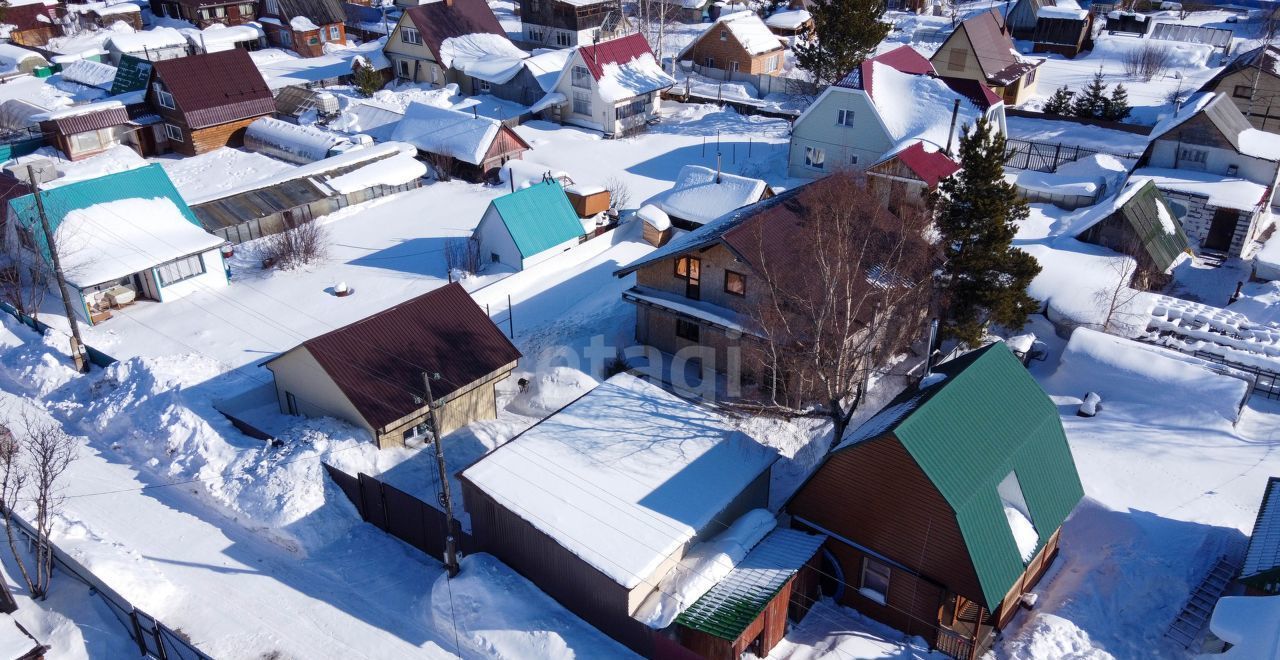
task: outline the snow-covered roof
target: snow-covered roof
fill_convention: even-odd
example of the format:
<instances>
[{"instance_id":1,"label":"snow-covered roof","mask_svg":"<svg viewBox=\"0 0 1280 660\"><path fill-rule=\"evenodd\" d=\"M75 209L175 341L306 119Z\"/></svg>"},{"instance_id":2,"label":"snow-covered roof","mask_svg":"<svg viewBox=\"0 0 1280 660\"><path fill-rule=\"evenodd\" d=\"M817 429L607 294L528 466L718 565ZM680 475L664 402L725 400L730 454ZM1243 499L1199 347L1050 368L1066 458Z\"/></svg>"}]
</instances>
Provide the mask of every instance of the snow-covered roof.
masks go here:
<instances>
[{"instance_id":1,"label":"snow-covered roof","mask_svg":"<svg viewBox=\"0 0 1280 660\"><path fill-rule=\"evenodd\" d=\"M41 61L45 61L43 56L37 52L8 43L0 43L0 63L10 67L15 66L25 61L33 59Z\"/></svg>"},{"instance_id":2,"label":"snow-covered roof","mask_svg":"<svg viewBox=\"0 0 1280 660\"><path fill-rule=\"evenodd\" d=\"M577 48L575 59L582 61L597 83L597 92L604 101L613 103L669 88L676 84L676 80L666 73L656 60L643 35L634 32L627 36ZM569 71L567 67L561 74L562 78Z\"/></svg>"},{"instance_id":3,"label":"snow-covered roof","mask_svg":"<svg viewBox=\"0 0 1280 660\"><path fill-rule=\"evenodd\" d=\"M338 118L329 123L329 128L351 134L366 134L381 142L390 140L395 127L405 115L399 110L379 104L371 100L364 100L349 105L343 110Z\"/></svg>"},{"instance_id":4,"label":"snow-covered roof","mask_svg":"<svg viewBox=\"0 0 1280 660\"><path fill-rule=\"evenodd\" d=\"M308 162L324 159L335 146L346 141L346 138L310 125L295 124L271 117L262 117L251 122L245 132L246 147L252 150L260 150L264 147L280 150L295 155Z\"/></svg>"},{"instance_id":5,"label":"snow-covered roof","mask_svg":"<svg viewBox=\"0 0 1280 660\"><path fill-rule=\"evenodd\" d=\"M1101 178L1087 175L1080 175L1049 173L1032 170L1018 171L1015 177L1015 184L1020 188L1049 195L1062 195L1091 196L1097 194L1103 182Z\"/></svg>"},{"instance_id":6,"label":"snow-covered roof","mask_svg":"<svg viewBox=\"0 0 1280 660\"><path fill-rule=\"evenodd\" d=\"M290 19L290 26L294 31L303 32L319 30L321 28L306 16L295 16Z\"/></svg>"},{"instance_id":7,"label":"snow-covered roof","mask_svg":"<svg viewBox=\"0 0 1280 660\"><path fill-rule=\"evenodd\" d=\"M772 28L791 30L798 29L812 20L811 13L804 9L798 9L794 10L786 10L777 12L769 16L765 21L766 25Z\"/></svg>"},{"instance_id":8,"label":"snow-covered roof","mask_svg":"<svg viewBox=\"0 0 1280 660\"><path fill-rule=\"evenodd\" d=\"M440 47L441 65L445 68L454 68L470 76L495 84L503 84L512 79L524 65L522 61L530 55L518 48L506 36L487 33L474 33L456 37L445 38Z\"/></svg>"},{"instance_id":9,"label":"snow-covered roof","mask_svg":"<svg viewBox=\"0 0 1280 660\"><path fill-rule=\"evenodd\" d=\"M399 153L389 157L374 161L355 170L326 181L325 184L339 193L346 194L380 185L395 186L411 182L426 175L427 169L424 163L414 158L412 154Z\"/></svg>"},{"instance_id":10,"label":"snow-covered roof","mask_svg":"<svg viewBox=\"0 0 1280 660\"><path fill-rule=\"evenodd\" d=\"M78 105L33 115L31 119L38 122L49 121L98 112L115 108L123 108L124 104L115 98L102 101Z\"/></svg>"},{"instance_id":11,"label":"snow-covered roof","mask_svg":"<svg viewBox=\"0 0 1280 660\"><path fill-rule=\"evenodd\" d=\"M374 145L344 152L318 161L295 167L291 167L269 177L251 180L229 189L217 190L201 195L190 195L185 200L191 205L199 205L251 191L272 187L288 181L306 178L323 189L332 181L341 178L341 174L326 181L327 177L340 170L357 167L364 163L371 163L397 154L412 157L417 155L417 149L412 145L401 142L384 142ZM132 149L122 148L132 153Z\"/></svg>"},{"instance_id":12,"label":"snow-covered roof","mask_svg":"<svg viewBox=\"0 0 1280 660\"><path fill-rule=\"evenodd\" d=\"M117 72L117 68L108 64L83 59L79 59L64 66L60 74L63 80L97 88L108 89L113 85Z\"/></svg>"},{"instance_id":13,"label":"snow-covered roof","mask_svg":"<svg viewBox=\"0 0 1280 660\"><path fill-rule=\"evenodd\" d=\"M1140 168L1131 174L1130 181L1152 180L1158 188L1206 197L1210 206L1250 211L1256 208L1263 203L1268 192L1268 187L1244 179L1197 171L1176 169L1154 168Z\"/></svg>"},{"instance_id":14,"label":"snow-covered roof","mask_svg":"<svg viewBox=\"0 0 1280 660\"><path fill-rule=\"evenodd\" d=\"M80 287L107 282L140 272L169 261L219 247L225 240L208 233L188 220L171 199L161 197L152 199L134 198L96 204L68 212L56 230L58 252L69 281Z\"/></svg>"},{"instance_id":15,"label":"snow-covered roof","mask_svg":"<svg viewBox=\"0 0 1280 660\"><path fill-rule=\"evenodd\" d=\"M529 69L544 92L552 92L556 86L556 82L574 51L567 49L540 49L523 61L524 66Z\"/></svg>"},{"instance_id":16,"label":"snow-covered roof","mask_svg":"<svg viewBox=\"0 0 1280 660\"><path fill-rule=\"evenodd\" d=\"M192 45L200 47L206 52L215 52L232 48L238 43L258 40L264 36L264 32L259 24L251 22L233 26L225 26L217 22L202 30L191 28L184 28L180 30Z\"/></svg>"},{"instance_id":17,"label":"snow-covered roof","mask_svg":"<svg viewBox=\"0 0 1280 660\"><path fill-rule=\"evenodd\" d=\"M1267 596L1229 596L1220 598L1215 605L1209 624L1210 630L1220 639L1230 644L1230 648L1220 654L1199 656L1224 660L1280 660L1280 596Z\"/></svg>"},{"instance_id":18,"label":"snow-covered roof","mask_svg":"<svg viewBox=\"0 0 1280 660\"><path fill-rule=\"evenodd\" d=\"M1235 311L1162 295L1154 302L1147 325L1148 339L1160 344L1188 352L1203 352L1221 357L1229 364L1280 372L1280 326L1275 323L1259 323ZM1259 565L1266 563L1266 559L1259 559ZM1262 558L1270 551L1260 553Z\"/></svg>"},{"instance_id":19,"label":"snow-covered roof","mask_svg":"<svg viewBox=\"0 0 1280 660\"><path fill-rule=\"evenodd\" d=\"M685 165L681 169L671 190L656 196L651 202L671 216L699 224L704 224L734 210L759 201L769 186L763 180L726 173L718 173L712 169L697 165Z\"/></svg>"},{"instance_id":20,"label":"snow-covered roof","mask_svg":"<svg viewBox=\"0 0 1280 660\"><path fill-rule=\"evenodd\" d=\"M756 55L784 48L783 44L777 35L773 34L765 23L754 11L746 10L721 16L718 20L706 33L713 38L718 38L717 27L727 28L749 54Z\"/></svg>"},{"instance_id":21,"label":"snow-covered roof","mask_svg":"<svg viewBox=\"0 0 1280 660\"><path fill-rule=\"evenodd\" d=\"M1037 17L1066 19L1075 20L1084 20L1088 18L1089 11L1083 9L1073 0L1058 0L1052 5L1045 5L1038 8Z\"/></svg>"},{"instance_id":22,"label":"snow-covered roof","mask_svg":"<svg viewBox=\"0 0 1280 660\"><path fill-rule=\"evenodd\" d=\"M408 105L403 119L395 125L391 139L412 144L424 152L446 155L474 165L479 164L501 128L501 123L496 120L450 109L415 102Z\"/></svg>"},{"instance_id":23,"label":"snow-covered roof","mask_svg":"<svg viewBox=\"0 0 1280 660\"><path fill-rule=\"evenodd\" d=\"M891 139L898 145L913 141L927 141L938 147L947 145L951 130L951 111L957 100L959 104L956 128L974 124L983 114L970 99L950 88L945 82L933 77L906 73L880 62L873 62L871 68L874 84L869 94Z\"/></svg>"},{"instance_id":24,"label":"snow-covered roof","mask_svg":"<svg viewBox=\"0 0 1280 660\"><path fill-rule=\"evenodd\" d=\"M1280 480L1274 479L1269 480L1249 542L1240 577L1245 578L1280 567L1280 486Z\"/></svg>"},{"instance_id":25,"label":"snow-covered roof","mask_svg":"<svg viewBox=\"0 0 1280 660\"><path fill-rule=\"evenodd\" d=\"M676 554L776 459L774 451L729 427L720 415L628 374L619 374L471 466L462 476L474 486L626 589L664 577L653 575L671 555Z\"/></svg>"},{"instance_id":26,"label":"snow-covered roof","mask_svg":"<svg viewBox=\"0 0 1280 660\"><path fill-rule=\"evenodd\" d=\"M636 211L636 215L644 222L658 231L664 231L670 229L671 225L669 217L663 210L652 204L645 204Z\"/></svg>"},{"instance_id":27,"label":"snow-covered roof","mask_svg":"<svg viewBox=\"0 0 1280 660\"><path fill-rule=\"evenodd\" d=\"M115 33L107 39L105 43L106 47L125 53L139 53L145 50L179 47L184 47L188 44L186 37L176 29L167 27L159 27L150 30L128 33Z\"/></svg>"}]
</instances>

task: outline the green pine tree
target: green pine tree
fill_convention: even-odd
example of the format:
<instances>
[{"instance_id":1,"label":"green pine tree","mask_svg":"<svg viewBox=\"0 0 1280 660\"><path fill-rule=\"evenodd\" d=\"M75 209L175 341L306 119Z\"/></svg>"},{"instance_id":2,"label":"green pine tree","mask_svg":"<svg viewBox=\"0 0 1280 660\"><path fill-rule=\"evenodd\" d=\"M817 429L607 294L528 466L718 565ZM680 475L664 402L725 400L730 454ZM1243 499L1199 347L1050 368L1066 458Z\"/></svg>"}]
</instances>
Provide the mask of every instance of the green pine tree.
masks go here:
<instances>
[{"instance_id":1,"label":"green pine tree","mask_svg":"<svg viewBox=\"0 0 1280 660\"><path fill-rule=\"evenodd\" d=\"M1130 115L1131 109L1127 99L1127 91L1122 84L1118 84L1113 89L1107 101L1103 118L1112 121L1121 121Z\"/></svg>"},{"instance_id":2,"label":"green pine tree","mask_svg":"<svg viewBox=\"0 0 1280 660\"><path fill-rule=\"evenodd\" d=\"M366 98L370 97L382 88L384 83L382 76L372 66L362 65L357 65L353 73L353 83L359 93Z\"/></svg>"},{"instance_id":3,"label":"green pine tree","mask_svg":"<svg viewBox=\"0 0 1280 660\"><path fill-rule=\"evenodd\" d=\"M1005 139L983 117L959 141L960 172L942 182L934 197L937 228L942 240L946 262L939 282L946 311L943 329L946 335L974 345L980 340L988 321L1013 329L1021 328L1040 304L1027 293L1027 287L1041 269L1034 257L1012 245L1017 223L1028 216L1028 205L1018 197L1015 186L1004 180Z\"/></svg>"},{"instance_id":4,"label":"green pine tree","mask_svg":"<svg viewBox=\"0 0 1280 660\"><path fill-rule=\"evenodd\" d=\"M1071 99L1072 95L1067 86L1064 86L1056 90L1045 103L1042 108L1042 113L1053 115L1065 115L1070 113L1071 109Z\"/></svg>"},{"instance_id":5,"label":"green pine tree","mask_svg":"<svg viewBox=\"0 0 1280 660\"><path fill-rule=\"evenodd\" d=\"M837 81L873 52L877 45L888 35L891 26L881 20L886 8L884 0L815 0L809 9L814 21L816 38L796 44L793 48L798 65L812 74L819 85L828 85Z\"/></svg>"},{"instance_id":6,"label":"green pine tree","mask_svg":"<svg viewBox=\"0 0 1280 660\"><path fill-rule=\"evenodd\" d=\"M1076 95L1072 103L1072 115L1084 118L1099 118L1104 115L1108 98L1106 94L1107 85L1103 80L1103 75L1100 68L1091 81L1082 92Z\"/></svg>"}]
</instances>

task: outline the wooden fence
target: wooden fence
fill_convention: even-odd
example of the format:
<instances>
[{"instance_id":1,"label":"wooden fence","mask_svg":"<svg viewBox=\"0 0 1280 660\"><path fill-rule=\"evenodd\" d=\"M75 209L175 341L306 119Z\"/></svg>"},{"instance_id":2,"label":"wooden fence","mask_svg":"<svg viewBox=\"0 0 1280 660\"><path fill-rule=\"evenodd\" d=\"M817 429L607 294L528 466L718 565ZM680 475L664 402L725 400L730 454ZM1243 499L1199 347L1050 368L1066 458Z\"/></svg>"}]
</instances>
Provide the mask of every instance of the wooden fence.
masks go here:
<instances>
[{"instance_id":1,"label":"wooden fence","mask_svg":"<svg viewBox=\"0 0 1280 660\"><path fill-rule=\"evenodd\" d=\"M371 476L361 473L353 476L325 463L325 471L352 503L365 521L435 558L443 561L446 539L449 531L445 515L440 509ZM453 533L460 551L467 554L475 547L472 537L466 534L455 524Z\"/></svg>"}]
</instances>

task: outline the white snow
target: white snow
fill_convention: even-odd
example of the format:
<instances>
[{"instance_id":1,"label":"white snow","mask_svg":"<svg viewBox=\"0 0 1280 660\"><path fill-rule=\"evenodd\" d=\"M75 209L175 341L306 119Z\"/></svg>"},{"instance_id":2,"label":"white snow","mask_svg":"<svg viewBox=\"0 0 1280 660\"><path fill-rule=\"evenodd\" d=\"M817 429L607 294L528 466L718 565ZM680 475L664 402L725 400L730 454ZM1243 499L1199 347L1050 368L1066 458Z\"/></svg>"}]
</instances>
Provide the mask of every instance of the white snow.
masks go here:
<instances>
[{"instance_id":1,"label":"white snow","mask_svg":"<svg viewBox=\"0 0 1280 660\"><path fill-rule=\"evenodd\" d=\"M1026 514L1012 506L1004 505L1003 510L1019 552L1023 561L1028 562L1034 556L1039 544L1037 531Z\"/></svg>"},{"instance_id":2,"label":"white snow","mask_svg":"<svg viewBox=\"0 0 1280 660\"><path fill-rule=\"evenodd\" d=\"M969 99L953 91L937 78L906 74L880 62L872 62L873 81L872 97L890 137L899 144L917 140L924 141L940 146L948 143L951 129L951 110L956 100L960 101L957 126L972 125L982 114Z\"/></svg>"},{"instance_id":3,"label":"white snow","mask_svg":"<svg viewBox=\"0 0 1280 660\"><path fill-rule=\"evenodd\" d=\"M158 27L147 31L128 33L114 33L106 41L106 45L124 53L140 53L146 50L152 50L185 46L187 42L186 37L176 29L167 27Z\"/></svg>"},{"instance_id":4,"label":"white snow","mask_svg":"<svg viewBox=\"0 0 1280 660\"><path fill-rule=\"evenodd\" d=\"M412 144L423 152L446 155L474 165L479 164L500 130L501 123L495 120L445 108L414 102L407 107L403 118L392 131L391 139Z\"/></svg>"},{"instance_id":5,"label":"white snow","mask_svg":"<svg viewBox=\"0 0 1280 660\"><path fill-rule=\"evenodd\" d=\"M1093 177L1054 173L1050 173L1028 170L1016 172L1015 182L1018 187L1041 193L1074 196L1093 196L1099 191L1101 180Z\"/></svg>"},{"instance_id":6,"label":"white snow","mask_svg":"<svg viewBox=\"0 0 1280 660\"><path fill-rule=\"evenodd\" d=\"M35 60L44 61L43 56L36 52L19 46L7 43L0 43L0 64L2 64L7 68L15 68L21 64L29 60Z\"/></svg>"},{"instance_id":7,"label":"white snow","mask_svg":"<svg viewBox=\"0 0 1280 660\"><path fill-rule=\"evenodd\" d=\"M667 214L699 224L703 224L732 211L760 200L768 185L762 180L716 171L710 168L694 165L687 165L682 167L671 190L648 200Z\"/></svg>"},{"instance_id":8,"label":"white snow","mask_svg":"<svg viewBox=\"0 0 1280 660\"><path fill-rule=\"evenodd\" d=\"M573 53L570 49L540 49L534 51L533 55L523 60L523 64L535 77L544 92L552 92L559 77Z\"/></svg>"},{"instance_id":9,"label":"white snow","mask_svg":"<svg viewBox=\"0 0 1280 660\"><path fill-rule=\"evenodd\" d=\"M608 103L614 103L671 87L676 83L675 79L666 73L651 54L646 52L639 57L621 65L611 62L602 66L602 75L597 81L597 92L602 100Z\"/></svg>"},{"instance_id":10,"label":"white snow","mask_svg":"<svg viewBox=\"0 0 1280 660\"><path fill-rule=\"evenodd\" d=\"M1223 660L1280 660L1280 596L1225 596L1215 604L1209 623L1210 630L1220 639L1230 644L1231 648L1220 654L1205 655L1201 658L1219 658Z\"/></svg>"},{"instance_id":11,"label":"white snow","mask_svg":"<svg viewBox=\"0 0 1280 660\"><path fill-rule=\"evenodd\" d=\"M1042 6L1037 13L1037 17L1050 18L1054 18L1074 20L1085 20L1088 16L1088 11L1081 9L1077 6Z\"/></svg>"},{"instance_id":12,"label":"white snow","mask_svg":"<svg viewBox=\"0 0 1280 660\"><path fill-rule=\"evenodd\" d=\"M290 26L294 31L301 32L315 31L321 28L308 18L304 16L295 16L290 19Z\"/></svg>"},{"instance_id":13,"label":"white snow","mask_svg":"<svg viewBox=\"0 0 1280 660\"><path fill-rule=\"evenodd\" d=\"M32 116L33 120L38 122L61 119L97 112L114 108L123 108L124 104L118 100L113 99L92 103L84 104L47 112Z\"/></svg>"},{"instance_id":14,"label":"white snow","mask_svg":"<svg viewBox=\"0 0 1280 660\"><path fill-rule=\"evenodd\" d=\"M496 84L503 84L512 79L524 66L523 60L530 55L515 46L506 36L487 33L473 33L458 37L449 37L442 42L440 48L441 65L445 68L454 68L470 76Z\"/></svg>"},{"instance_id":15,"label":"white snow","mask_svg":"<svg viewBox=\"0 0 1280 660\"><path fill-rule=\"evenodd\" d=\"M767 26L754 11L747 10L733 13L726 16L722 15L717 23L712 25L708 32L712 38L718 38L716 31L721 27L727 28L749 54L758 55L783 48L781 40L769 30Z\"/></svg>"},{"instance_id":16,"label":"white snow","mask_svg":"<svg viewBox=\"0 0 1280 660\"><path fill-rule=\"evenodd\" d=\"M82 287L106 282L140 272L177 258L210 250L222 244L223 240L206 232L183 215L173 201L166 198L143 199L134 198L97 204L68 212L56 231L59 252L68 280Z\"/></svg>"},{"instance_id":17,"label":"white snow","mask_svg":"<svg viewBox=\"0 0 1280 660\"><path fill-rule=\"evenodd\" d=\"M107 64L81 59L64 66L60 74L63 80L69 81L85 85L109 89L113 83L116 75L116 67Z\"/></svg>"},{"instance_id":18,"label":"white snow","mask_svg":"<svg viewBox=\"0 0 1280 660\"><path fill-rule=\"evenodd\" d=\"M296 165L255 152L225 147L191 157L163 159L159 161L171 181L188 204L217 197L229 190L282 173L293 170Z\"/></svg>"},{"instance_id":19,"label":"white snow","mask_svg":"<svg viewBox=\"0 0 1280 660\"><path fill-rule=\"evenodd\" d=\"M776 454L740 432L730 430L720 415L678 398L653 385L626 374L619 374L466 470L463 478L628 590L646 582L653 588L663 575L653 575L660 565L703 529L734 498L776 459Z\"/></svg>"},{"instance_id":20,"label":"white snow","mask_svg":"<svg viewBox=\"0 0 1280 660\"><path fill-rule=\"evenodd\" d=\"M670 219L665 212L652 204L646 204L636 211L636 215L642 219L648 225L659 231L664 231L670 229L671 225Z\"/></svg>"},{"instance_id":21,"label":"white snow","mask_svg":"<svg viewBox=\"0 0 1280 660\"><path fill-rule=\"evenodd\" d=\"M1171 190L1208 197L1207 203L1212 206L1249 211L1256 209L1265 202L1268 191L1268 187L1244 179L1203 172L1179 169L1149 168L1141 168L1134 171L1130 179L1132 183L1140 183L1145 180L1152 180L1158 189Z\"/></svg>"},{"instance_id":22,"label":"white snow","mask_svg":"<svg viewBox=\"0 0 1280 660\"><path fill-rule=\"evenodd\" d=\"M768 17L765 21L766 25L773 28L781 29L794 30L799 28L812 20L811 13L804 9L795 9L793 10L785 10L776 12Z\"/></svg>"},{"instance_id":23,"label":"white snow","mask_svg":"<svg viewBox=\"0 0 1280 660\"><path fill-rule=\"evenodd\" d=\"M295 124L271 117L262 117L251 122L245 131L245 147L251 150L260 151L302 164L322 160L330 155L331 151L339 145L348 142L344 137L312 126Z\"/></svg>"},{"instance_id":24,"label":"white snow","mask_svg":"<svg viewBox=\"0 0 1280 660\"><path fill-rule=\"evenodd\" d=\"M379 185L394 186L401 185L423 177L427 174L427 168L425 164L414 158L412 154L398 153L392 156L378 160L353 171L325 181L326 185L340 193L347 194Z\"/></svg>"},{"instance_id":25,"label":"white snow","mask_svg":"<svg viewBox=\"0 0 1280 660\"><path fill-rule=\"evenodd\" d=\"M1170 211L1164 203L1156 203L1157 213L1161 226L1165 233L1172 235L1177 234L1177 227Z\"/></svg>"},{"instance_id":26,"label":"white snow","mask_svg":"<svg viewBox=\"0 0 1280 660\"><path fill-rule=\"evenodd\" d=\"M180 31L185 34L192 45L202 48L203 52L210 53L228 50L235 47L236 43L249 42L254 42L264 37L264 32L259 24L251 22L233 26L225 26L220 23L215 23L202 30L191 28L184 28Z\"/></svg>"}]
</instances>

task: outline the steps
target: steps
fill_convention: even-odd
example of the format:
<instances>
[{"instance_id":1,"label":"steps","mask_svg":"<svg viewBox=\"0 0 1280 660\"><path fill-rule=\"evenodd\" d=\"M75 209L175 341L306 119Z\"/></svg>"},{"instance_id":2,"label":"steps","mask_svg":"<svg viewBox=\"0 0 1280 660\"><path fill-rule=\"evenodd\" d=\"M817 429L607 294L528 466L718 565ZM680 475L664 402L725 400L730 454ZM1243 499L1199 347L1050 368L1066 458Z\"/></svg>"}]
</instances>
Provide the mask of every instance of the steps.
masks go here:
<instances>
[{"instance_id":1,"label":"steps","mask_svg":"<svg viewBox=\"0 0 1280 660\"><path fill-rule=\"evenodd\" d=\"M1215 563L1190 596L1166 632L1166 637L1185 648L1191 648L1200 636L1212 613L1214 606L1236 573L1236 567L1224 556L1219 556Z\"/></svg>"}]
</instances>

